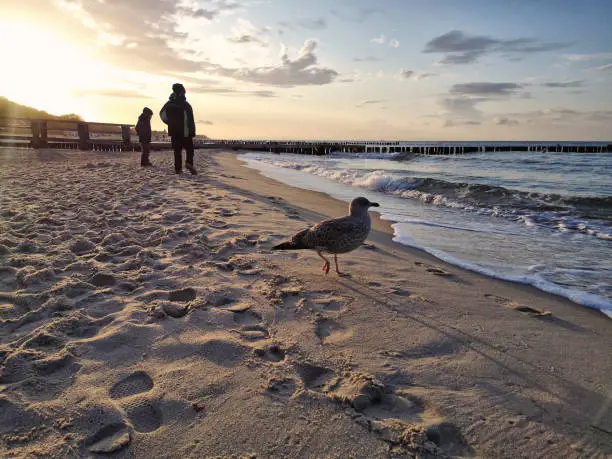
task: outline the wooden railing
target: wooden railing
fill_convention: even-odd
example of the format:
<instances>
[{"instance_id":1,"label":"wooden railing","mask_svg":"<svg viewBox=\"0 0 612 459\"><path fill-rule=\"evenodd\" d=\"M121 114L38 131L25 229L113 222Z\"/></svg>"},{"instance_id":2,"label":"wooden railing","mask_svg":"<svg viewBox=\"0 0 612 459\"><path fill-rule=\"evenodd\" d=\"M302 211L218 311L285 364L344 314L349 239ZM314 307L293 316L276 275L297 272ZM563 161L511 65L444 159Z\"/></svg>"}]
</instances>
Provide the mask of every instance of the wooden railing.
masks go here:
<instances>
[{"instance_id":1,"label":"wooden railing","mask_svg":"<svg viewBox=\"0 0 612 459\"><path fill-rule=\"evenodd\" d=\"M0 138L4 144L24 144L36 148L52 147L60 144L78 148L82 150L91 150L95 144L106 140L116 144L120 143L126 147L132 147L131 132L131 126L122 124L89 122L74 120L3 118L0 121Z\"/></svg>"}]
</instances>

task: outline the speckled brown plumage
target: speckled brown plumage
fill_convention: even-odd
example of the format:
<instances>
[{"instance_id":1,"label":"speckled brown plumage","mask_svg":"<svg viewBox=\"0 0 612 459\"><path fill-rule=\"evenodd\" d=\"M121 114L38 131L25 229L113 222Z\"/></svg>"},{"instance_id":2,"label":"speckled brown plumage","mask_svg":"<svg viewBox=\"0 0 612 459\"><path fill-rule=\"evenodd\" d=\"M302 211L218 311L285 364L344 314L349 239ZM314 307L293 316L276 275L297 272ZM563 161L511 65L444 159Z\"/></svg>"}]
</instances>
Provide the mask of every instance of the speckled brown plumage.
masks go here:
<instances>
[{"instance_id":1,"label":"speckled brown plumage","mask_svg":"<svg viewBox=\"0 0 612 459\"><path fill-rule=\"evenodd\" d=\"M344 217L326 220L297 233L288 241L273 247L274 250L297 250L306 249L315 250L324 261L323 270L327 275L331 264L321 253L334 254L337 274L341 274L338 268L337 259L337 254L346 253L356 249L366 240L371 228L371 220L367 210L371 207L378 207L378 203L373 203L362 197L353 199L349 207L349 215Z\"/></svg>"}]
</instances>

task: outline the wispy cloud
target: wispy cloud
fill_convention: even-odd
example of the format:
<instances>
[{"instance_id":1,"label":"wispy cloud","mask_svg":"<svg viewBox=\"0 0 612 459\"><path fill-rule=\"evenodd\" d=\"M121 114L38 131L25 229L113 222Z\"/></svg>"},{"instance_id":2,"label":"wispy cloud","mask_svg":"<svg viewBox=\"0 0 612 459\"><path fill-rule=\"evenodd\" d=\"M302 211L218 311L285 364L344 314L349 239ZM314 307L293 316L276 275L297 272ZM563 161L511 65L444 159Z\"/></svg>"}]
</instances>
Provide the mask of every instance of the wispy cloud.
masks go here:
<instances>
[{"instance_id":1,"label":"wispy cloud","mask_svg":"<svg viewBox=\"0 0 612 459\"><path fill-rule=\"evenodd\" d=\"M321 17L316 19L308 18L301 19L298 21L298 25L304 28L311 30L322 30L327 28L327 23L325 19Z\"/></svg>"},{"instance_id":2,"label":"wispy cloud","mask_svg":"<svg viewBox=\"0 0 612 459\"><path fill-rule=\"evenodd\" d=\"M360 107L358 108L364 107L370 105L378 105L383 103L387 101L386 99L372 99L368 100L365 100L356 104L356 107Z\"/></svg>"},{"instance_id":3,"label":"wispy cloud","mask_svg":"<svg viewBox=\"0 0 612 459\"><path fill-rule=\"evenodd\" d=\"M356 9L358 10L353 9L346 11L330 10L330 13L335 16L344 21L349 22L362 23L369 19L374 15L382 13L383 9L379 7L367 7L369 8Z\"/></svg>"},{"instance_id":4,"label":"wispy cloud","mask_svg":"<svg viewBox=\"0 0 612 459\"><path fill-rule=\"evenodd\" d=\"M520 122L514 119L512 119L505 117L495 117L493 122L497 125L502 126L516 126L520 124Z\"/></svg>"},{"instance_id":5,"label":"wispy cloud","mask_svg":"<svg viewBox=\"0 0 612 459\"><path fill-rule=\"evenodd\" d=\"M259 28L254 25L249 21L245 19L239 18L231 31L232 35L226 37L226 40L231 43L238 44L258 44L265 47L269 45L268 37L271 30L269 27Z\"/></svg>"},{"instance_id":6,"label":"wispy cloud","mask_svg":"<svg viewBox=\"0 0 612 459\"><path fill-rule=\"evenodd\" d=\"M268 90L239 90L234 88L222 86L213 86L204 85L200 86L193 86L189 88L189 93L204 94L214 94L226 96L232 96L236 95L245 96L250 96L262 98L272 98L277 97L275 92Z\"/></svg>"},{"instance_id":7,"label":"wispy cloud","mask_svg":"<svg viewBox=\"0 0 612 459\"><path fill-rule=\"evenodd\" d=\"M399 77L402 79L409 79L418 81L437 76L439 75L435 73L423 72L418 72L402 68L399 73Z\"/></svg>"},{"instance_id":8,"label":"wispy cloud","mask_svg":"<svg viewBox=\"0 0 612 459\"><path fill-rule=\"evenodd\" d=\"M196 121L196 124L209 125L213 125L215 124L211 121L207 120L200 120Z\"/></svg>"},{"instance_id":9,"label":"wispy cloud","mask_svg":"<svg viewBox=\"0 0 612 459\"><path fill-rule=\"evenodd\" d=\"M503 82L475 82L471 83L462 83L453 85L449 94L465 96L511 96L518 95L523 88L523 84Z\"/></svg>"},{"instance_id":10,"label":"wispy cloud","mask_svg":"<svg viewBox=\"0 0 612 459\"><path fill-rule=\"evenodd\" d=\"M446 119L445 121L444 119L443 127L447 128L451 127L470 126L475 126L483 124L479 121L474 120L460 121L448 119Z\"/></svg>"},{"instance_id":11,"label":"wispy cloud","mask_svg":"<svg viewBox=\"0 0 612 459\"><path fill-rule=\"evenodd\" d=\"M425 53L445 54L440 63L445 64L467 64L476 62L485 55L496 54L508 59L514 60L521 59L524 55L542 52L562 49L570 45L566 43L547 43L534 38L500 39L488 36L470 35L460 30L454 30L434 38L427 43L423 51Z\"/></svg>"},{"instance_id":12,"label":"wispy cloud","mask_svg":"<svg viewBox=\"0 0 612 459\"><path fill-rule=\"evenodd\" d=\"M612 72L612 63L610 63L608 64L596 67L589 69L589 70L593 71L597 71Z\"/></svg>"},{"instance_id":13,"label":"wispy cloud","mask_svg":"<svg viewBox=\"0 0 612 459\"><path fill-rule=\"evenodd\" d=\"M573 80L575 81L559 82L547 82L541 83L541 86L551 88L580 88L584 86L584 80Z\"/></svg>"},{"instance_id":14,"label":"wispy cloud","mask_svg":"<svg viewBox=\"0 0 612 459\"><path fill-rule=\"evenodd\" d=\"M416 80L421 80L425 79L439 76L440 75L436 73L424 72L418 72L412 77Z\"/></svg>"},{"instance_id":15,"label":"wispy cloud","mask_svg":"<svg viewBox=\"0 0 612 459\"><path fill-rule=\"evenodd\" d=\"M590 54L568 54L562 55L565 59L576 62L586 61L601 60L605 60L612 59L612 53L594 53Z\"/></svg>"},{"instance_id":16,"label":"wispy cloud","mask_svg":"<svg viewBox=\"0 0 612 459\"><path fill-rule=\"evenodd\" d=\"M267 45L258 38L248 34L242 34L244 35L230 37L226 37L226 40L232 43L240 44L255 43L263 44L265 46Z\"/></svg>"},{"instance_id":17,"label":"wispy cloud","mask_svg":"<svg viewBox=\"0 0 612 459\"><path fill-rule=\"evenodd\" d=\"M381 61L381 59L377 57L373 56L367 56L365 57L358 57L353 59L354 62L377 62Z\"/></svg>"},{"instance_id":18,"label":"wispy cloud","mask_svg":"<svg viewBox=\"0 0 612 459\"><path fill-rule=\"evenodd\" d=\"M138 91L126 89L120 89L89 89L74 91L75 95L80 96L94 96L108 98L117 98L140 99L148 99L152 97L142 93Z\"/></svg>"},{"instance_id":19,"label":"wispy cloud","mask_svg":"<svg viewBox=\"0 0 612 459\"><path fill-rule=\"evenodd\" d=\"M379 37L371 39L370 41L373 43L380 44L384 44L386 40L386 39L383 33Z\"/></svg>"}]
</instances>

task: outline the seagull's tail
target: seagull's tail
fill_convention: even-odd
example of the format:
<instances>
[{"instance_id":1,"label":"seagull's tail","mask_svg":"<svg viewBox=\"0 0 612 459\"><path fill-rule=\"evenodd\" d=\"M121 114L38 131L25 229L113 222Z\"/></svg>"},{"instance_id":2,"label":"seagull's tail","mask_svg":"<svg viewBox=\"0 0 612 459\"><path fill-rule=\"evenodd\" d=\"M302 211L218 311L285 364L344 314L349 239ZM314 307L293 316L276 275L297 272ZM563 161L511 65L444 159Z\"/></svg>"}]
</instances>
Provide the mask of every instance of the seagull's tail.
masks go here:
<instances>
[{"instance_id":1,"label":"seagull's tail","mask_svg":"<svg viewBox=\"0 0 612 459\"><path fill-rule=\"evenodd\" d=\"M309 229L305 229L296 234L292 237L290 241L286 241L279 244L273 247L272 246L272 250L300 250L309 248L304 242L304 237L307 233Z\"/></svg>"},{"instance_id":2,"label":"seagull's tail","mask_svg":"<svg viewBox=\"0 0 612 459\"><path fill-rule=\"evenodd\" d=\"M307 249L307 248L301 241L297 241L291 240L293 241L287 241L279 244L273 247L272 246L272 250L298 250Z\"/></svg>"}]
</instances>

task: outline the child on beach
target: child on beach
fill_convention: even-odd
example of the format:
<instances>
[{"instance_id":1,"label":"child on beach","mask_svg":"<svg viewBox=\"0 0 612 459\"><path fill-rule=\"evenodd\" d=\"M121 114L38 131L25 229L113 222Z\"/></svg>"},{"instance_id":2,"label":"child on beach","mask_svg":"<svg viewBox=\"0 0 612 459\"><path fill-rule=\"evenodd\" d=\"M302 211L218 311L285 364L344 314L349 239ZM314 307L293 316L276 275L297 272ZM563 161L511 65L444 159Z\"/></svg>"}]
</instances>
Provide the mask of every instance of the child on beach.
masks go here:
<instances>
[{"instance_id":1,"label":"child on beach","mask_svg":"<svg viewBox=\"0 0 612 459\"><path fill-rule=\"evenodd\" d=\"M151 125L151 120L153 113L151 109L145 106L142 113L139 117L135 128L138 135L141 146L141 167L153 166L149 159L150 147L152 134Z\"/></svg>"}]
</instances>

